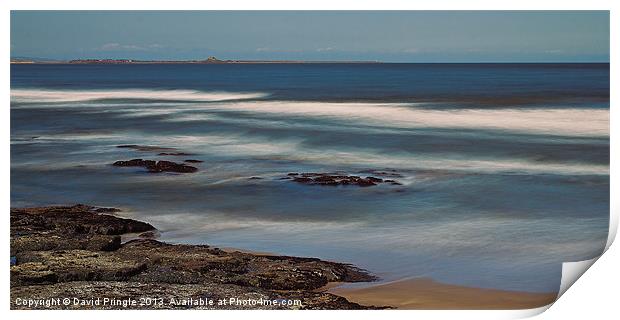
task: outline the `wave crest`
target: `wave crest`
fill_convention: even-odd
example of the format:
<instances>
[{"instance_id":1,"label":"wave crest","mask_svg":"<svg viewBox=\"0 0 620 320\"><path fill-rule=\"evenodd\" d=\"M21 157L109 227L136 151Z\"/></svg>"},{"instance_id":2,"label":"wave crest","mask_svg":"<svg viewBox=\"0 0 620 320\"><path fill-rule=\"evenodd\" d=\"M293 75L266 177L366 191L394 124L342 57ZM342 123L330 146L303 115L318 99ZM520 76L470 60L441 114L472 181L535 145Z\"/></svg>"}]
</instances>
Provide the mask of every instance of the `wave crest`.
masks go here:
<instances>
[{"instance_id":1,"label":"wave crest","mask_svg":"<svg viewBox=\"0 0 620 320\"><path fill-rule=\"evenodd\" d=\"M269 95L265 93L249 92L209 92L193 90L159 90L137 89L113 90L49 90L27 89L11 89L11 101L20 102L66 102L89 101L113 99L132 99L174 101L202 102L219 101L258 99Z\"/></svg>"},{"instance_id":2,"label":"wave crest","mask_svg":"<svg viewBox=\"0 0 620 320\"><path fill-rule=\"evenodd\" d=\"M364 124L394 128L427 128L489 130L499 130L520 133L575 136L609 137L609 109L548 108L480 109L469 108L459 109L443 109L439 110L415 107L420 104L390 103L342 103L320 102L286 101L253 101L204 106L202 110L231 110L254 113L308 117L329 118L345 121L353 121Z\"/></svg>"}]
</instances>

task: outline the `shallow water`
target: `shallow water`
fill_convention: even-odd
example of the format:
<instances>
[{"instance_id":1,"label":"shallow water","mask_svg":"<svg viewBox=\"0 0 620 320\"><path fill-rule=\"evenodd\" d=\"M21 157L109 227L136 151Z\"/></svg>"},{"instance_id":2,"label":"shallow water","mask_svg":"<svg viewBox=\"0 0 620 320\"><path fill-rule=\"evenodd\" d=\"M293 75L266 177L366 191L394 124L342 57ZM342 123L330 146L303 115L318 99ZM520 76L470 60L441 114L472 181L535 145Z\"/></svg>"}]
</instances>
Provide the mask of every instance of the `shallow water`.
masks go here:
<instances>
[{"instance_id":1,"label":"shallow water","mask_svg":"<svg viewBox=\"0 0 620 320\"><path fill-rule=\"evenodd\" d=\"M384 281L422 276L453 284L530 291L555 291L560 286L561 262L586 259L601 253L606 240L609 217L609 64L479 64L315 64L305 65L11 65L11 206L83 203L124 208L124 215L151 222L162 231L163 241L199 243L351 262L378 274ZM364 188L353 186L327 187L303 185L280 179L290 172L341 172L366 176L373 170L394 173L401 186L386 185ZM114 161L134 158L173 160L201 159L195 174L147 174L143 169L110 167ZM192 156L159 156L154 152L115 147L126 143L176 148Z\"/></svg>"}]
</instances>

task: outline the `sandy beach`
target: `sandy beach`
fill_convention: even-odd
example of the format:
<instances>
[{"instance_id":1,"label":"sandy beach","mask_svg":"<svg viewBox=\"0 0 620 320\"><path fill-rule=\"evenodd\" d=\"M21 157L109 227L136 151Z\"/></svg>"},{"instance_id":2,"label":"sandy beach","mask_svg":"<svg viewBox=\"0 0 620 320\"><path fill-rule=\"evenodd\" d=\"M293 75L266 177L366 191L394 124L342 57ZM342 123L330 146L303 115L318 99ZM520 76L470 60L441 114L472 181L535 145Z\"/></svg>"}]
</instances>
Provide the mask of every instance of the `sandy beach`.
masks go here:
<instances>
[{"instance_id":1,"label":"sandy beach","mask_svg":"<svg viewBox=\"0 0 620 320\"><path fill-rule=\"evenodd\" d=\"M487 289L469 287L445 284L426 278L404 280L362 288L347 288L331 284L325 287L326 291L346 298L350 301L366 305L389 306L399 309L526 309L540 307L551 303L556 299L557 293L536 293Z\"/></svg>"}]
</instances>

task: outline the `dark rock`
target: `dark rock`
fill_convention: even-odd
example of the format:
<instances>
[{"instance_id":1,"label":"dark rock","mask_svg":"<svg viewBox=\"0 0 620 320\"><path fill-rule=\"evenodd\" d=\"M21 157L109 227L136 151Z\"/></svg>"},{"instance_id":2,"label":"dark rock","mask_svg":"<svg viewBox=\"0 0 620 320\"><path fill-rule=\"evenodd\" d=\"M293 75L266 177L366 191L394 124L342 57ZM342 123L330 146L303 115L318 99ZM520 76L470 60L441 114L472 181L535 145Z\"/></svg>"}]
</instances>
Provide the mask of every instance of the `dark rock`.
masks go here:
<instances>
[{"instance_id":1,"label":"dark rock","mask_svg":"<svg viewBox=\"0 0 620 320\"><path fill-rule=\"evenodd\" d=\"M140 147L137 145L118 145L117 148L127 148L134 149Z\"/></svg>"},{"instance_id":2,"label":"dark rock","mask_svg":"<svg viewBox=\"0 0 620 320\"><path fill-rule=\"evenodd\" d=\"M377 279L364 271L349 265L324 261L314 258L302 258L283 256L255 255L250 253L234 252L225 252L219 249L207 246L187 245L172 245L154 240L141 239L129 241L113 254L124 259L133 259L147 262L149 271L155 268L165 268L172 270L193 273L194 277L215 280L222 282L274 290L314 290L334 281L355 282L371 281ZM159 277L169 277L168 272L163 272L159 274L151 274L150 279L159 279Z\"/></svg>"},{"instance_id":3,"label":"dark rock","mask_svg":"<svg viewBox=\"0 0 620 320\"><path fill-rule=\"evenodd\" d=\"M130 160L124 161L117 161L113 163L113 166L130 167L136 167L134 166L142 167L156 166L156 161L152 160L134 159Z\"/></svg>"},{"instance_id":4,"label":"dark rock","mask_svg":"<svg viewBox=\"0 0 620 320\"><path fill-rule=\"evenodd\" d=\"M79 204L74 206L60 206L11 209L11 235L24 234L46 231L59 232L68 236L79 234L119 235L127 233L134 233L147 231L156 229L151 225L140 221L113 216L106 214L102 214L95 212L98 208Z\"/></svg>"},{"instance_id":5,"label":"dark rock","mask_svg":"<svg viewBox=\"0 0 620 320\"><path fill-rule=\"evenodd\" d=\"M86 235L75 235L68 236L59 232L43 232L13 237L11 240L11 253L15 254L20 252L29 251L64 250L68 250L79 249L97 251L112 251L121 247L121 240L120 236L112 236L92 234Z\"/></svg>"},{"instance_id":6,"label":"dark rock","mask_svg":"<svg viewBox=\"0 0 620 320\"><path fill-rule=\"evenodd\" d=\"M54 283L58 281L58 276L45 265L37 262L31 262L27 263L23 263L19 265L11 266L10 273L10 283L11 287L23 285L35 284Z\"/></svg>"},{"instance_id":7,"label":"dark rock","mask_svg":"<svg viewBox=\"0 0 620 320\"><path fill-rule=\"evenodd\" d=\"M301 183L305 183L309 184L313 182L314 180L310 178L304 177L297 177L293 179L293 181Z\"/></svg>"},{"instance_id":8,"label":"dark rock","mask_svg":"<svg viewBox=\"0 0 620 320\"><path fill-rule=\"evenodd\" d=\"M192 163L202 163L205 161L193 159L188 159L183 162Z\"/></svg>"},{"instance_id":9,"label":"dark rock","mask_svg":"<svg viewBox=\"0 0 620 320\"><path fill-rule=\"evenodd\" d=\"M127 233L134 233L147 231L156 229L151 225L143 222L98 213L98 208L82 205L77 205L69 207L48 207L11 209L10 216L11 253L14 254L25 251L60 250L82 249L87 250L103 251L114 250L120 247L120 239L119 235ZM107 211L111 211L108 207Z\"/></svg>"},{"instance_id":10,"label":"dark rock","mask_svg":"<svg viewBox=\"0 0 620 320\"><path fill-rule=\"evenodd\" d=\"M11 267L11 281L24 284L43 279L49 280L49 274L54 274L55 281L59 282L74 281L124 281L146 269L146 264L128 259L121 259L112 252L107 253L84 250L60 250L58 251L31 251L19 253L17 257L19 264L15 267Z\"/></svg>"},{"instance_id":11,"label":"dark rock","mask_svg":"<svg viewBox=\"0 0 620 320\"><path fill-rule=\"evenodd\" d=\"M293 174L289 173L287 178L291 176L293 177L293 181L303 184L312 185L335 186L342 185L356 185L362 187L374 186L378 184L386 182L383 179L370 176L363 178L353 175L322 173L309 173Z\"/></svg>"},{"instance_id":12,"label":"dark rock","mask_svg":"<svg viewBox=\"0 0 620 320\"><path fill-rule=\"evenodd\" d=\"M163 161L159 161L154 165L150 165L146 168L151 172L170 172L185 173L189 173L196 172L198 169L195 167L168 161L161 160Z\"/></svg>"},{"instance_id":13,"label":"dark rock","mask_svg":"<svg viewBox=\"0 0 620 320\"><path fill-rule=\"evenodd\" d=\"M198 169L195 167L187 165L181 163L177 163L163 160L159 161L138 159L133 159L126 161L117 161L113 163L113 166L128 167L145 167L148 171L152 173L166 172L189 173L196 172Z\"/></svg>"}]
</instances>

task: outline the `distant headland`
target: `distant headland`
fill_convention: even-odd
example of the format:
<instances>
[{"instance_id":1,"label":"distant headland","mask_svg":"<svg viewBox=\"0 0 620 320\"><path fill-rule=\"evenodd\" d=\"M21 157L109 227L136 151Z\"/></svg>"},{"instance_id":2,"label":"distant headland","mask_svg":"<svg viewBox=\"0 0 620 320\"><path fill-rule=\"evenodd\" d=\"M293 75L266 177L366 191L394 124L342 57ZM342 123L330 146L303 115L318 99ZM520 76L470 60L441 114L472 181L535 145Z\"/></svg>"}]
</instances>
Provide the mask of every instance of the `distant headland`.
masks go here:
<instances>
[{"instance_id":1,"label":"distant headland","mask_svg":"<svg viewBox=\"0 0 620 320\"><path fill-rule=\"evenodd\" d=\"M306 63L310 64L315 63L383 63L379 61L336 61L322 60L318 61L300 60L221 60L215 57L211 56L206 59L200 60L148 60L126 59L85 59L63 60L57 60L18 58L11 58L11 64L295 64Z\"/></svg>"}]
</instances>

